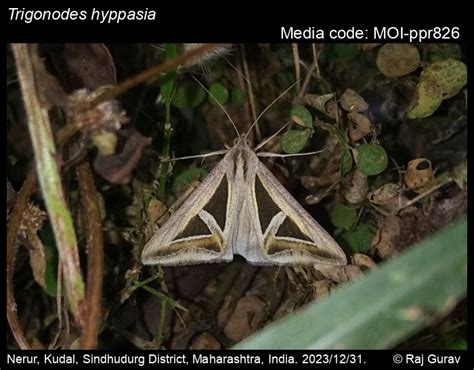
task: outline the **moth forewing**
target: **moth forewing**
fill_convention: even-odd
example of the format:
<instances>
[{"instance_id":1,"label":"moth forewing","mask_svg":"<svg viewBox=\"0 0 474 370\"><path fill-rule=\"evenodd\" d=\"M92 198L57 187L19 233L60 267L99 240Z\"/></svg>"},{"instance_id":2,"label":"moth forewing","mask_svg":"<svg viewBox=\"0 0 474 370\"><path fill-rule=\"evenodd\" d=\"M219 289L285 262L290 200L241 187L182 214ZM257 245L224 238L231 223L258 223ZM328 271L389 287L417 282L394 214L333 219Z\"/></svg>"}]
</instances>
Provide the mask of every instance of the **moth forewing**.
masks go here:
<instances>
[{"instance_id":1,"label":"moth forewing","mask_svg":"<svg viewBox=\"0 0 474 370\"><path fill-rule=\"evenodd\" d=\"M228 238L224 231L226 227L228 212L227 206L231 191L226 174L226 156L214 168L203 181L189 196L178 210L172 214L168 220L153 236L144 247L142 254L142 260L143 264L180 265L219 262L230 262L233 258L232 250L228 248L227 242Z\"/></svg>"},{"instance_id":2,"label":"moth forewing","mask_svg":"<svg viewBox=\"0 0 474 370\"><path fill-rule=\"evenodd\" d=\"M342 265L347 263L345 254L338 244L293 197L265 166L261 161L257 159L257 164L254 191L257 213L264 237L264 248L265 256L272 264L287 265L297 265L302 264L306 265L321 264Z\"/></svg>"}]
</instances>

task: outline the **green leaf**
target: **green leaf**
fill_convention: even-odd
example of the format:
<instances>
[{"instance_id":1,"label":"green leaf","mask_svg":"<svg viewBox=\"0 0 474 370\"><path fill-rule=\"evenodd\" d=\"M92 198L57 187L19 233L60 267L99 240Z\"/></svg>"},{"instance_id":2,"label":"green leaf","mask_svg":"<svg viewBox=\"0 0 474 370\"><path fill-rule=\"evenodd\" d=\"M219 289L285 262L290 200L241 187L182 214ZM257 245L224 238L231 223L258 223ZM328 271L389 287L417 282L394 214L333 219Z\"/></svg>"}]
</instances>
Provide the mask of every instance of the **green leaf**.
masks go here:
<instances>
[{"instance_id":1,"label":"green leaf","mask_svg":"<svg viewBox=\"0 0 474 370\"><path fill-rule=\"evenodd\" d=\"M327 50L324 54L323 59L328 60L349 61L353 59L360 54L359 48L354 44L346 44L343 43L339 44L327 44Z\"/></svg>"},{"instance_id":2,"label":"green leaf","mask_svg":"<svg viewBox=\"0 0 474 370\"><path fill-rule=\"evenodd\" d=\"M442 92L434 77L427 73L423 73L417 85L415 95L409 107L411 107L407 113L407 118L412 119L424 118L433 114L439 107L443 99Z\"/></svg>"},{"instance_id":3,"label":"green leaf","mask_svg":"<svg viewBox=\"0 0 474 370\"><path fill-rule=\"evenodd\" d=\"M312 130L306 129L308 130L290 130L286 132L282 135L280 143L283 151L286 153L291 154L298 153L303 149L311 135Z\"/></svg>"},{"instance_id":4,"label":"green leaf","mask_svg":"<svg viewBox=\"0 0 474 370\"><path fill-rule=\"evenodd\" d=\"M352 252L352 254L357 253L368 253L371 248L371 242L374 237L377 230L373 225L365 224L359 224L354 230L350 230L343 233L340 237L341 244Z\"/></svg>"},{"instance_id":5,"label":"green leaf","mask_svg":"<svg viewBox=\"0 0 474 370\"><path fill-rule=\"evenodd\" d=\"M288 88L293 84L295 83L295 77L294 73L290 72L282 72L277 74L277 76L278 86L283 90L284 90Z\"/></svg>"},{"instance_id":6,"label":"green leaf","mask_svg":"<svg viewBox=\"0 0 474 370\"><path fill-rule=\"evenodd\" d=\"M444 336L443 335L443 340L447 349L460 350L467 350L467 343L465 339L458 335L452 334L448 334Z\"/></svg>"},{"instance_id":7,"label":"green leaf","mask_svg":"<svg viewBox=\"0 0 474 370\"><path fill-rule=\"evenodd\" d=\"M425 58L427 63L434 63L451 58L460 60L462 57L461 47L457 44L445 43L443 44L426 44L425 51Z\"/></svg>"},{"instance_id":8,"label":"green leaf","mask_svg":"<svg viewBox=\"0 0 474 370\"><path fill-rule=\"evenodd\" d=\"M312 128L313 126L313 119L311 114L308 109L301 105L300 105L293 107L291 110L291 119L296 123L301 126L308 128Z\"/></svg>"},{"instance_id":9,"label":"green leaf","mask_svg":"<svg viewBox=\"0 0 474 370\"><path fill-rule=\"evenodd\" d=\"M343 154L341 162L341 172L343 176L350 172L351 168L352 170L353 160L352 155L350 151L351 150L346 149Z\"/></svg>"},{"instance_id":10,"label":"green leaf","mask_svg":"<svg viewBox=\"0 0 474 370\"><path fill-rule=\"evenodd\" d=\"M242 105L245 101L246 97L245 98L245 94L240 88L234 87L231 91L231 100L233 104L238 106Z\"/></svg>"},{"instance_id":11,"label":"green leaf","mask_svg":"<svg viewBox=\"0 0 474 370\"><path fill-rule=\"evenodd\" d=\"M339 203L334 207L331 213L330 217L332 222L335 227L345 229L349 229L355 222L357 218L357 211L353 208L343 204Z\"/></svg>"},{"instance_id":12,"label":"green leaf","mask_svg":"<svg viewBox=\"0 0 474 370\"><path fill-rule=\"evenodd\" d=\"M173 99L173 97L175 90L176 70L172 68L172 70L165 74L160 80L160 87L162 96L164 101L166 105L169 105ZM176 44L171 43L167 43L165 47L165 60L171 60L177 57L177 51Z\"/></svg>"},{"instance_id":13,"label":"green leaf","mask_svg":"<svg viewBox=\"0 0 474 370\"><path fill-rule=\"evenodd\" d=\"M367 176L371 176L376 175L384 171L388 164L388 157L386 152L384 148L377 144L363 144L355 148L357 152L356 159L357 167L363 174Z\"/></svg>"},{"instance_id":14,"label":"green leaf","mask_svg":"<svg viewBox=\"0 0 474 370\"><path fill-rule=\"evenodd\" d=\"M180 108L196 108L205 100L206 96L206 92L198 85L193 81L184 81L179 83L176 90L176 93L172 102L173 106Z\"/></svg>"},{"instance_id":15,"label":"green leaf","mask_svg":"<svg viewBox=\"0 0 474 370\"><path fill-rule=\"evenodd\" d=\"M397 259L383 264L352 283L339 288L327 298L309 305L305 308L269 326L237 345L235 349L377 349L392 348L428 325L436 315L446 314L447 307L451 307L467 294L467 223L465 219L446 228L400 255Z\"/></svg>"},{"instance_id":16,"label":"green leaf","mask_svg":"<svg viewBox=\"0 0 474 370\"><path fill-rule=\"evenodd\" d=\"M457 94L462 87L467 84L467 67L463 62L453 59L448 59L430 65L426 68L426 72L434 78L440 90L444 100Z\"/></svg>"},{"instance_id":17,"label":"green leaf","mask_svg":"<svg viewBox=\"0 0 474 370\"><path fill-rule=\"evenodd\" d=\"M172 186L172 192L177 193L181 187L189 183L202 179L208 175L208 171L202 168L193 167L189 167L177 175L174 179Z\"/></svg>"},{"instance_id":18,"label":"green leaf","mask_svg":"<svg viewBox=\"0 0 474 370\"><path fill-rule=\"evenodd\" d=\"M44 277L45 283L45 291L48 295L52 297L56 297L57 287L57 274L58 256L53 233L50 225L46 224L39 232L39 235L42 241L44 249L45 254L46 266Z\"/></svg>"},{"instance_id":19,"label":"green leaf","mask_svg":"<svg viewBox=\"0 0 474 370\"><path fill-rule=\"evenodd\" d=\"M217 104L216 100L222 105L223 105L228 101L229 97L229 93L228 89L221 83L219 82L215 82L213 83L212 83L209 90L210 92L209 97L209 101L213 104Z\"/></svg>"}]
</instances>

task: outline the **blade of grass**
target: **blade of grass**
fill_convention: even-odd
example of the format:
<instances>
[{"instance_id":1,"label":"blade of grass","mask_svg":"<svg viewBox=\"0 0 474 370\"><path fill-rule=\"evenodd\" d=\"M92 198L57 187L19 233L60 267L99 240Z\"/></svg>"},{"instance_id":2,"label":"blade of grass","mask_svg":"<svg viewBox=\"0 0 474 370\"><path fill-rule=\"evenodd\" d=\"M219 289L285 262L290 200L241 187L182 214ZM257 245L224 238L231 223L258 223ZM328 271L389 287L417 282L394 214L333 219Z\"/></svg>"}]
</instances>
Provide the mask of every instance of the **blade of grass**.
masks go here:
<instances>
[{"instance_id":1,"label":"blade of grass","mask_svg":"<svg viewBox=\"0 0 474 370\"><path fill-rule=\"evenodd\" d=\"M36 170L41 190L55 237L61 263L66 274L64 274L67 295L71 310L77 322L82 326L84 322L83 302L84 298L84 282L80 268L76 237L72 218L66 203L55 156L56 150L49 120L48 111L42 104L37 92L33 62L36 57L34 47L26 44L12 44L14 55L24 103L28 119L28 127L34 150Z\"/></svg>"},{"instance_id":2,"label":"blade of grass","mask_svg":"<svg viewBox=\"0 0 474 370\"><path fill-rule=\"evenodd\" d=\"M284 349L300 348L305 349L379 349L393 347L428 324L439 315L446 314L467 292L467 221L464 219L420 243L393 261L383 264L379 270L375 270L348 286L341 288L325 300L312 304L303 311L270 326L237 345L235 349Z\"/></svg>"}]
</instances>

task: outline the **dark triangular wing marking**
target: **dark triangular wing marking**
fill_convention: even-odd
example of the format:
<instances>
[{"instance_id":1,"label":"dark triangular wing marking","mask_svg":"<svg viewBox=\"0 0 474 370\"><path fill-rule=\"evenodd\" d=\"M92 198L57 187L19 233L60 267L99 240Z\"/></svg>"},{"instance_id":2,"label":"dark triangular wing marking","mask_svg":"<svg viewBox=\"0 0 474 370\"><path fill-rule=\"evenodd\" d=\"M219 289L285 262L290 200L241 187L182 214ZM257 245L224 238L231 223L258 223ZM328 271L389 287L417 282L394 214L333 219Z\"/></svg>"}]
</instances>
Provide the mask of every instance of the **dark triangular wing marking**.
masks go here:
<instances>
[{"instance_id":1,"label":"dark triangular wing marking","mask_svg":"<svg viewBox=\"0 0 474 370\"><path fill-rule=\"evenodd\" d=\"M295 264L308 263L347 264L344 252L334 240L307 212L291 195L262 163L258 160L255 184L255 198L257 203L258 215L264 237L264 248L268 258L276 264Z\"/></svg>"},{"instance_id":2,"label":"dark triangular wing marking","mask_svg":"<svg viewBox=\"0 0 474 370\"><path fill-rule=\"evenodd\" d=\"M231 261L233 253L229 254L224 239L223 232L226 222L229 192L229 186L225 171L225 160L221 160L206 178L192 193L179 209L172 214L166 224L154 234L152 238L146 245L142 253L142 263L147 264L172 265Z\"/></svg>"}]
</instances>

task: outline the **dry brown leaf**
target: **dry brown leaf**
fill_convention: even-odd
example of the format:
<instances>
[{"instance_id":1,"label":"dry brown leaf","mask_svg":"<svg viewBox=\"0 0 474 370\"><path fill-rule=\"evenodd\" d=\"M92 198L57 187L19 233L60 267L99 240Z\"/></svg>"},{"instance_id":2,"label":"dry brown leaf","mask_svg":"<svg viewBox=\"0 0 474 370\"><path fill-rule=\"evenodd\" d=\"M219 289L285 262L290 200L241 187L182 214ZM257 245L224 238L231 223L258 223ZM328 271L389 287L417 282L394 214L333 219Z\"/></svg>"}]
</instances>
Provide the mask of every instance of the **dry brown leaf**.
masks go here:
<instances>
[{"instance_id":1,"label":"dry brown leaf","mask_svg":"<svg viewBox=\"0 0 474 370\"><path fill-rule=\"evenodd\" d=\"M146 210L147 218L148 221L154 223L164 215L167 210L167 208L165 204L158 199L154 198L152 199L151 199Z\"/></svg>"},{"instance_id":2,"label":"dry brown leaf","mask_svg":"<svg viewBox=\"0 0 474 370\"><path fill-rule=\"evenodd\" d=\"M23 214L22 221L19 230L19 234L25 241L25 246L27 246L30 258L30 264L35 281L46 290L45 276L46 268L46 256L43 243L37 234L38 230L42 227L43 223L47 218L47 213L43 211L33 203L29 203Z\"/></svg>"},{"instance_id":3,"label":"dry brown leaf","mask_svg":"<svg viewBox=\"0 0 474 370\"><path fill-rule=\"evenodd\" d=\"M391 77L396 77L403 76L416 70L420 64L420 56L417 48L410 44L390 44L390 43L382 46L379 50L376 61L378 69L385 75Z\"/></svg>"},{"instance_id":4,"label":"dry brown leaf","mask_svg":"<svg viewBox=\"0 0 474 370\"><path fill-rule=\"evenodd\" d=\"M373 268L377 268L377 264L368 256L364 254L358 253L354 253L351 257L352 264L356 265L362 268L372 269Z\"/></svg>"},{"instance_id":5,"label":"dry brown leaf","mask_svg":"<svg viewBox=\"0 0 474 370\"><path fill-rule=\"evenodd\" d=\"M336 119L336 105L334 99L334 95L332 92L331 94L319 95L307 94L302 98L305 103L331 118ZM339 108L339 116L340 118L342 113Z\"/></svg>"},{"instance_id":6,"label":"dry brown leaf","mask_svg":"<svg viewBox=\"0 0 474 370\"><path fill-rule=\"evenodd\" d=\"M222 347L221 343L213 336L209 333L205 332L200 334L193 340L191 345L191 349L196 350L210 350L215 349L213 350L221 349Z\"/></svg>"},{"instance_id":7,"label":"dry brown leaf","mask_svg":"<svg viewBox=\"0 0 474 370\"><path fill-rule=\"evenodd\" d=\"M135 131L128 138L121 152L117 154L105 156L98 154L93 165L96 172L111 183L122 184L127 184L132 178L132 173L138 162L145 147L151 144L151 138L148 138Z\"/></svg>"},{"instance_id":8,"label":"dry brown leaf","mask_svg":"<svg viewBox=\"0 0 474 370\"><path fill-rule=\"evenodd\" d=\"M361 172L356 168L348 177L348 185L344 192L344 197L349 203L354 204L359 204L365 200L368 189L367 177Z\"/></svg>"},{"instance_id":9,"label":"dry brown leaf","mask_svg":"<svg viewBox=\"0 0 474 370\"><path fill-rule=\"evenodd\" d=\"M230 339L237 342L242 340L256 331L262 319L264 318L266 305L261 299L253 295L248 295L241 298L238 302L229 320L223 330L225 335Z\"/></svg>"},{"instance_id":10,"label":"dry brown leaf","mask_svg":"<svg viewBox=\"0 0 474 370\"><path fill-rule=\"evenodd\" d=\"M369 108L369 104L355 91L353 89L347 88L343 93L340 98L340 102L341 106L345 111L353 113L354 112L361 112L365 111Z\"/></svg>"},{"instance_id":11,"label":"dry brown leaf","mask_svg":"<svg viewBox=\"0 0 474 370\"><path fill-rule=\"evenodd\" d=\"M82 43L66 44L59 45L45 45L44 47L61 78L63 82L68 84L69 91L84 87L88 89L93 90L101 86L108 85L116 85L116 71L113 59L107 47L101 43Z\"/></svg>"},{"instance_id":12,"label":"dry brown leaf","mask_svg":"<svg viewBox=\"0 0 474 370\"><path fill-rule=\"evenodd\" d=\"M385 218L385 222L378 230L372 241L371 247L372 253L376 253L384 260L392 257L398 254L399 252L396 247L399 236L401 232L401 222L399 217L395 215L390 215Z\"/></svg>"},{"instance_id":13,"label":"dry brown leaf","mask_svg":"<svg viewBox=\"0 0 474 370\"><path fill-rule=\"evenodd\" d=\"M395 183L387 183L372 191L367 194L367 198L370 202L374 204L379 205L384 209L391 213L395 213L400 209L405 208L405 207L409 201L402 193L401 195L401 189L399 185Z\"/></svg>"},{"instance_id":14,"label":"dry brown leaf","mask_svg":"<svg viewBox=\"0 0 474 370\"><path fill-rule=\"evenodd\" d=\"M348 113L347 116L349 120L349 135L350 139L354 142L359 140L370 134L374 134L374 128L370 121L367 117L359 113L356 112L352 113Z\"/></svg>"},{"instance_id":15,"label":"dry brown leaf","mask_svg":"<svg viewBox=\"0 0 474 370\"><path fill-rule=\"evenodd\" d=\"M383 185L372 191L367 194L367 198L370 202L379 205L387 204L386 203L391 200L398 195L401 189L399 185L395 183L387 183Z\"/></svg>"},{"instance_id":16,"label":"dry brown leaf","mask_svg":"<svg viewBox=\"0 0 474 370\"><path fill-rule=\"evenodd\" d=\"M362 271L359 266L353 265L348 265L344 266L318 266L317 269L326 278L338 283L342 283L347 282L354 280L363 275Z\"/></svg>"},{"instance_id":17,"label":"dry brown leaf","mask_svg":"<svg viewBox=\"0 0 474 370\"><path fill-rule=\"evenodd\" d=\"M325 297L329 295L331 284L329 280L327 279L323 279L325 280L317 280L312 283L313 293L313 298L316 299L320 299Z\"/></svg>"},{"instance_id":18,"label":"dry brown leaf","mask_svg":"<svg viewBox=\"0 0 474 370\"><path fill-rule=\"evenodd\" d=\"M342 116L342 110L334 99L332 99L328 101L326 105L326 109L327 115L331 118L336 120L340 120Z\"/></svg>"}]
</instances>

